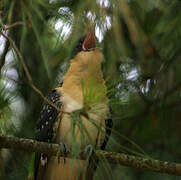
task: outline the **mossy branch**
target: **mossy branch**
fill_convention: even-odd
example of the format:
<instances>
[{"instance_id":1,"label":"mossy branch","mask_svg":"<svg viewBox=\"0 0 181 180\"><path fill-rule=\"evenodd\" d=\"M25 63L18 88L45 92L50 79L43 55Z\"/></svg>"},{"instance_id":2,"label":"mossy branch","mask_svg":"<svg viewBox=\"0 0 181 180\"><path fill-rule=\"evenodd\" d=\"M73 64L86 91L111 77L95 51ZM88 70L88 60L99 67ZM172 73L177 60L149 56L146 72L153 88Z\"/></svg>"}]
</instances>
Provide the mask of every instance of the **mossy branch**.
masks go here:
<instances>
[{"instance_id":1,"label":"mossy branch","mask_svg":"<svg viewBox=\"0 0 181 180\"><path fill-rule=\"evenodd\" d=\"M96 150L95 156L100 159L100 157L104 157L103 160L105 159L110 163L114 163L142 170L154 171L155 172L171 174L181 176L181 164L172 162L161 161L157 160L143 158L125 154L121 153L109 152L100 150ZM60 146L57 144L52 144L43 142L39 142L31 139L27 139L14 137L9 137L1 135L0 136L0 148L5 148L17 150L22 150L28 152L37 152L44 153L50 155L57 155L60 151ZM84 159L86 158L83 154L84 153L80 154L80 159ZM70 153L66 156L71 157Z\"/></svg>"}]
</instances>

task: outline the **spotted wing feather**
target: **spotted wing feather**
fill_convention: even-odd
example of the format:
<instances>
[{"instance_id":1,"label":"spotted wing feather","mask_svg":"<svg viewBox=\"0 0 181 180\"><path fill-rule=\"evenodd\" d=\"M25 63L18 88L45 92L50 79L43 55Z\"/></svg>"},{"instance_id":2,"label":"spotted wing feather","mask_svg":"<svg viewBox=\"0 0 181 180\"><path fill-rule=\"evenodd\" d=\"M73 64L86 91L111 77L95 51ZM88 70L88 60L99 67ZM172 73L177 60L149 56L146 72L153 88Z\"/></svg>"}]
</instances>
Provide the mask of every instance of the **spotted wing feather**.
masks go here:
<instances>
[{"instance_id":1,"label":"spotted wing feather","mask_svg":"<svg viewBox=\"0 0 181 180\"><path fill-rule=\"evenodd\" d=\"M53 107L47 103L45 102L41 111L40 114L39 120L37 124L36 135L36 140L39 141L54 143L56 136L56 131L58 127L58 125L56 128L57 121L58 123L58 118L57 118L59 113L58 110ZM36 153L35 156L35 166L34 164L35 169L34 178L35 180L39 180L41 179L39 174L43 173L42 172L46 167L48 160L48 156L45 154L40 153ZM60 109L62 105L62 103L60 102L60 98L61 94L55 89L48 94L47 99L51 102L58 106Z\"/></svg>"},{"instance_id":2,"label":"spotted wing feather","mask_svg":"<svg viewBox=\"0 0 181 180\"><path fill-rule=\"evenodd\" d=\"M101 150L104 150L106 146L108 141L111 134L112 129L113 125L113 122L111 118L109 118L105 120L105 127L106 125L105 130L106 131L104 140L102 144L101 145Z\"/></svg>"}]
</instances>

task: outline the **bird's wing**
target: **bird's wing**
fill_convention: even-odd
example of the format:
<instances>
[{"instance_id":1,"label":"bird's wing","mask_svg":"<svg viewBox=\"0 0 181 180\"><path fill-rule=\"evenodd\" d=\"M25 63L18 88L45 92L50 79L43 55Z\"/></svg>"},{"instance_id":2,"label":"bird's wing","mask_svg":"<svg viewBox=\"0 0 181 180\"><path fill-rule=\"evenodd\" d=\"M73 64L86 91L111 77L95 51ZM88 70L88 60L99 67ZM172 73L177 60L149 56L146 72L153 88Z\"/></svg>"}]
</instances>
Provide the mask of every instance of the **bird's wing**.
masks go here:
<instances>
[{"instance_id":1,"label":"bird's wing","mask_svg":"<svg viewBox=\"0 0 181 180\"><path fill-rule=\"evenodd\" d=\"M112 129L113 125L113 122L111 118L109 118L105 120L105 136L103 141L101 145L101 150L104 150L106 146L108 141L111 134Z\"/></svg>"},{"instance_id":2,"label":"bird's wing","mask_svg":"<svg viewBox=\"0 0 181 180\"><path fill-rule=\"evenodd\" d=\"M58 128L58 114L59 114L58 110L53 107L47 103L45 102L41 111L40 114L39 120L37 124L36 135L36 140L39 141L54 143L56 136L56 132ZM48 160L48 156L45 154L40 153L36 153L35 156L35 161L34 168L35 166L34 175L34 180L38 180L42 179L43 172L47 165ZM61 94L55 89L48 94L47 99L58 107L61 108L62 104L60 100L60 98Z\"/></svg>"}]
</instances>

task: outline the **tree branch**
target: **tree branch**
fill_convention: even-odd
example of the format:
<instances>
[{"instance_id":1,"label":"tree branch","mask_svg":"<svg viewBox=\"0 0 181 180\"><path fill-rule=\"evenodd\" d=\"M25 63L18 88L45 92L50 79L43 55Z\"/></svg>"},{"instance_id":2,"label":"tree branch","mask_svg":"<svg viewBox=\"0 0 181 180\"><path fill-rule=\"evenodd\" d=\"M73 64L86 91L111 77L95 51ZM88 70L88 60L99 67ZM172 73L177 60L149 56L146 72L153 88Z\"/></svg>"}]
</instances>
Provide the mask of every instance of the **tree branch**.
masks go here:
<instances>
[{"instance_id":1,"label":"tree branch","mask_svg":"<svg viewBox=\"0 0 181 180\"><path fill-rule=\"evenodd\" d=\"M181 164L172 162L161 161L157 160L143 158L125 154L121 153L112 152L108 152L100 150L96 150L95 154L95 158L98 157L96 158L104 157L100 159L102 159L112 163L120 164L121 165L139 169L142 170L154 171L155 172L171 174L181 176ZM39 142L31 139L26 139L14 137L8 137L1 135L0 136L0 148L6 148L18 150L22 150L30 152L35 152L44 153L50 155L56 155L60 152L62 155L60 147L58 144L52 144L43 142ZM86 158L83 154L84 153L80 154L80 159L84 159ZM67 157L71 157L70 152L67 156Z\"/></svg>"},{"instance_id":2,"label":"tree branch","mask_svg":"<svg viewBox=\"0 0 181 180\"><path fill-rule=\"evenodd\" d=\"M6 31L19 25L24 25L24 23L22 22L16 22L10 25L5 25L3 26L3 30Z\"/></svg>"},{"instance_id":3,"label":"tree branch","mask_svg":"<svg viewBox=\"0 0 181 180\"><path fill-rule=\"evenodd\" d=\"M26 65L23 57L16 45L14 41L7 35L3 32L1 31L0 33L11 45L16 53L18 57L19 58L24 70L29 83L33 90L40 95L41 98L46 102L53 107L54 107L57 111L62 112L64 111L60 110L61 109L47 99L43 94L33 83L33 81L29 71ZM69 114L68 112L64 112L64 113Z\"/></svg>"}]
</instances>

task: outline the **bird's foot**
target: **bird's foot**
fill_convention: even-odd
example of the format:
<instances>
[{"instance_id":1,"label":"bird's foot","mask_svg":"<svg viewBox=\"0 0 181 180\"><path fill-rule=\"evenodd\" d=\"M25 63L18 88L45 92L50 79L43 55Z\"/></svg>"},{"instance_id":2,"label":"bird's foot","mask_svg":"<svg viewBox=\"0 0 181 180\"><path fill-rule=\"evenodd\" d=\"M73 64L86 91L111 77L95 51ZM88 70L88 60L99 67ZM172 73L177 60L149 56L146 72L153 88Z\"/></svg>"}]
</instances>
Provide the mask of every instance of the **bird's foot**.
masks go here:
<instances>
[{"instance_id":1,"label":"bird's foot","mask_svg":"<svg viewBox=\"0 0 181 180\"><path fill-rule=\"evenodd\" d=\"M69 151L67 144L66 144L62 142L60 142L59 145L60 145L60 149L57 154L58 158L58 163L60 163L60 159L61 155L62 154L64 161L64 165L66 162L66 157Z\"/></svg>"},{"instance_id":2,"label":"bird's foot","mask_svg":"<svg viewBox=\"0 0 181 180\"><path fill-rule=\"evenodd\" d=\"M86 146L84 150L84 155L86 155L87 156L86 161L89 163L92 156L93 156L94 152L94 146L90 144Z\"/></svg>"}]
</instances>

